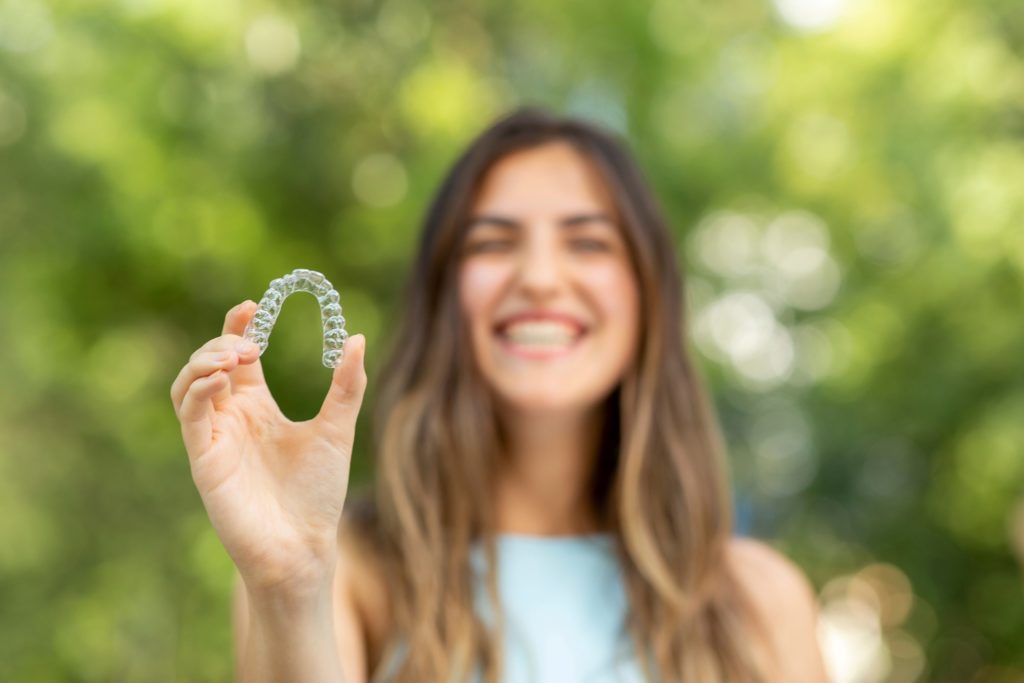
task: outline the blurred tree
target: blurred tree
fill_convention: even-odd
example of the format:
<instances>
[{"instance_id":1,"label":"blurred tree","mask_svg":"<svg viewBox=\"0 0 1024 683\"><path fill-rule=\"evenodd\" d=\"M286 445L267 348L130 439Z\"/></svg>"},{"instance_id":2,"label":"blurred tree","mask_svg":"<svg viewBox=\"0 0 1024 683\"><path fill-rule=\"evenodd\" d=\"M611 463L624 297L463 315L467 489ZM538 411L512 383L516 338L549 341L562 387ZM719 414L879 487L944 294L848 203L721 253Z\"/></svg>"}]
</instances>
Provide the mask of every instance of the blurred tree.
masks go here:
<instances>
[{"instance_id":1,"label":"blurred tree","mask_svg":"<svg viewBox=\"0 0 1024 683\"><path fill-rule=\"evenodd\" d=\"M628 136L666 205L687 267L692 335L715 390L732 453L743 527L789 551L822 590L823 638L838 681L1018 681L1024 679L1024 532L1024 287L1024 16L1018 0L774 0L518 3L401 0L246 5L192 0L0 0L0 538L0 679L7 681L230 680L229 564L194 492L166 391L192 350L219 332L223 312L294 266L321 269L338 286L352 330L367 333L371 379L393 318L423 211L442 174L474 131L518 103L538 103L600 122ZM300 419L314 414L326 387L310 301L285 309L265 368L286 413ZM365 424L355 462L357 482L371 475Z\"/></svg>"}]
</instances>

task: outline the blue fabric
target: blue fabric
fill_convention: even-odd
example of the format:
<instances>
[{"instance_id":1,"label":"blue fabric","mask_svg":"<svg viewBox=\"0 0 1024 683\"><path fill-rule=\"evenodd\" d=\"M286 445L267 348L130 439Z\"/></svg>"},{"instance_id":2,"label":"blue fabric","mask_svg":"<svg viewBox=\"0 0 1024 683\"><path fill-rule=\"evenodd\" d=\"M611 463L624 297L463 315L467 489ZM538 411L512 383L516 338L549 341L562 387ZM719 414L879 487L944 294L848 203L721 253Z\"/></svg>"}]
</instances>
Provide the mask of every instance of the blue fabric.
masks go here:
<instances>
[{"instance_id":1,"label":"blue fabric","mask_svg":"<svg viewBox=\"0 0 1024 683\"><path fill-rule=\"evenodd\" d=\"M499 595L506 619L504 683L642 683L643 679L635 660L624 622L627 611L627 600L611 536L604 534L553 537L501 534L496 537ZM482 578L486 563L482 547L472 548L471 560L479 578L476 587L476 609L485 623L494 623Z\"/></svg>"}]
</instances>

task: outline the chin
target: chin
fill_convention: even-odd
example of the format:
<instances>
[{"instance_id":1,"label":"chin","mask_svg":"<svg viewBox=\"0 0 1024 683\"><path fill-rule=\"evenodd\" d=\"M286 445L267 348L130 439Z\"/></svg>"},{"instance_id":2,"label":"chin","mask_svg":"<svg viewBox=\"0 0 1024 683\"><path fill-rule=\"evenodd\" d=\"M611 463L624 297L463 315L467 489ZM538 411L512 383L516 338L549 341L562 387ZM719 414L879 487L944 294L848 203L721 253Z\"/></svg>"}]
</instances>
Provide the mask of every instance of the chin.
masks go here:
<instances>
[{"instance_id":1,"label":"chin","mask_svg":"<svg viewBox=\"0 0 1024 683\"><path fill-rule=\"evenodd\" d=\"M548 391L539 390L535 387L527 391L495 390L500 405L519 414L532 415L539 417L546 417L558 414L576 414L588 411L603 400L608 394L599 394L592 392L567 392L564 386L556 390Z\"/></svg>"}]
</instances>

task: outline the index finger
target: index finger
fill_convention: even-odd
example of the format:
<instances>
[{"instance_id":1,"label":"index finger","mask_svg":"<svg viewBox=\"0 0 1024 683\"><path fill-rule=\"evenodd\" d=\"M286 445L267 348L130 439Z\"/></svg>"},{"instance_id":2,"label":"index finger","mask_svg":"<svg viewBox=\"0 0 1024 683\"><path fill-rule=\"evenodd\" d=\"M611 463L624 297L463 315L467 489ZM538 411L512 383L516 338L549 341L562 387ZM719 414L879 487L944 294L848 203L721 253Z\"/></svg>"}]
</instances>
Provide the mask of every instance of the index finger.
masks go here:
<instances>
[{"instance_id":1,"label":"index finger","mask_svg":"<svg viewBox=\"0 0 1024 683\"><path fill-rule=\"evenodd\" d=\"M240 336L244 333L245 327L254 314L258 305L253 300L246 300L230 309L226 315L222 331L222 334L235 334Z\"/></svg>"},{"instance_id":2,"label":"index finger","mask_svg":"<svg viewBox=\"0 0 1024 683\"><path fill-rule=\"evenodd\" d=\"M256 352L253 356L248 354L240 359L240 364L228 374L234 389L247 385L254 386L265 384L259 359L260 353ZM255 314L258 306L253 300L246 300L227 311L223 327L223 335L244 335L245 327Z\"/></svg>"}]
</instances>

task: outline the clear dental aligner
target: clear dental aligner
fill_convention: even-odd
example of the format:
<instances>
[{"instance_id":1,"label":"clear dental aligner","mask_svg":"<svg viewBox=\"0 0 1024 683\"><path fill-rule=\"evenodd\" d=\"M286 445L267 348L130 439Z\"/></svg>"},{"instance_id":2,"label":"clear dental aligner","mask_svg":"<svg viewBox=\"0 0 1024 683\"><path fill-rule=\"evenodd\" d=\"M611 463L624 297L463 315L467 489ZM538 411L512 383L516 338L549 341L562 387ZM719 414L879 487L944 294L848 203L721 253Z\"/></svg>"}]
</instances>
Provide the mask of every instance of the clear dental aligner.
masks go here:
<instances>
[{"instance_id":1,"label":"clear dental aligner","mask_svg":"<svg viewBox=\"0 0 1024 683\"><path fill-rule=\"evenodd\" d=\"M323 328L323 365L329 368L336 368L344 359L344 346L348 337L338 293L321 272L304 269L295 269L291 274L272 280L260 301L255 315L246 327L243 336L259 346L261 356L267 349L271 332L286 298L296 292L308 292L316 297L320 305Z\"/></svg>"}]
</instances>

